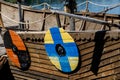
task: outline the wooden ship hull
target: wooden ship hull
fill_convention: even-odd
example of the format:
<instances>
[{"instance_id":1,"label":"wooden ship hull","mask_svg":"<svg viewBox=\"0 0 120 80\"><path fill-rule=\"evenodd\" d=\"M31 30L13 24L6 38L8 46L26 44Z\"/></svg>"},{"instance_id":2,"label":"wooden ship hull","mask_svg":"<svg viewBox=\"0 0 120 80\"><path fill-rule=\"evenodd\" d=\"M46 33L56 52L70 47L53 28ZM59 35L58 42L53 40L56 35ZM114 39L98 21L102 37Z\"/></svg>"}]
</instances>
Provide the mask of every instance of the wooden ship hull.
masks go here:
<instances>
[{"instance_id":1,"label":"wooden ship hull","mask_svg":"<svg viewBox=\"0 0 120 80\"><path fill-rule=\"evenodd\" d=\"M119 19L120 19L119 15L115 15L105 14L107 15L102 14L88 13L87 14L81 13L75 13L78 15L85 15L94 18L107 21L112 22L109 27L105 25L88 21L83 20L75 19L75 31L68 31L76 43L80 54L80 58L78 67L77 71L70 74L66 74L59 71L50 61L46 53L44 42L45 31L54 26L57 25L64 28L64 29L69 30L70 28L70 23L67 23L67 21L65 21L64 15L58 14L53 14L53 12L47 11L40 11L36 10L26 9L23 8L24 17L24 21L31 23L28 25L25 25L25 30L28 30L26 31L16 31L20 36L24 42L30 54L31 60L31 65L28 71L23 71L19 69L8 59L9 61L10 69L13 76L15 80L20 80L24 79L31 80L60 80L58 79L65 80L119 80L120 78L120 32L119 27L114 27L113 23L114 24L119 24ZM1 9L2 14L1 14L4 24L6 28L11 29L12 27L10 26L15 26L19 24L17 22L13 24L13 23L9 21L5 15L9 16L9 18L14 20L15 21L19 21L17 11L18 10L16 6L0 1ZM32 21L38 20L40 19L42 20L36 23L32 23L31 22ZM9 23L6 22L8 21ZM28 29L29 26L29 31Z\"/></svg>"}]
</instances>

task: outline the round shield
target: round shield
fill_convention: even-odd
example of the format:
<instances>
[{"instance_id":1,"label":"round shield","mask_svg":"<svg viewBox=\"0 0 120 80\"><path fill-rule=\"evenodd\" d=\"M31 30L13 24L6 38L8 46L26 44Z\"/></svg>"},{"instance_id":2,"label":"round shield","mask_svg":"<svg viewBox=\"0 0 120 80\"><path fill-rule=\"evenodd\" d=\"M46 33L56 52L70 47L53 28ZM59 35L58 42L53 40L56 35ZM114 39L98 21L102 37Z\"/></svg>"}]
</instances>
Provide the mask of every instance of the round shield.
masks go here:
<instances>
[{"instance_id":1,"label":"round shield","mask_svg":"<svg viewBox=\"0 0 120 80\"><path fill-rule=\"evenodd\" d=\"M54 27L52 28L51 28L47 31L44 39L45 47L47 54L48 55L50 60L57 69L63 72L70 73L68 72L72 72L77 68L79 61L79 54L78 49L76 45L76 44L71 36L61 28Z\"/></svg>"},{"instance_id":2,"label":"round shield","mask_svg":"<svg viewBox=\"0 0 120 80\"><path fill-rule=\"evenodd\" d=\"M30 56L28 51L24 43L21 38L16 32L12 30L9 30L5 32L4 37L4 43L7 53L8 56L13 63L14 64L22 70L27 70L29 68L31 61L30 60Z\"/></svg>"}]
</instances>

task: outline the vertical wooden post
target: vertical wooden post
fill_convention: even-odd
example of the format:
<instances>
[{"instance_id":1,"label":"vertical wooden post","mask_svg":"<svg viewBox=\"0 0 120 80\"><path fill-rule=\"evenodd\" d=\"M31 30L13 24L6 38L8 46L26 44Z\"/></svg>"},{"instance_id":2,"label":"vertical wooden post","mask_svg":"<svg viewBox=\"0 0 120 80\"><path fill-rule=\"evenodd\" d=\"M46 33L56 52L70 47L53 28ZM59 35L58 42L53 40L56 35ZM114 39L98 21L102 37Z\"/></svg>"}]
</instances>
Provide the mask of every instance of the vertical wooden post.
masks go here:
<instances>
[{"instance_id":1,"label":"vertical wooden post","mask_svg":"<svg viewBox=\"0 0 120 80\"><path fill-rule=\"evenodd\" d=\"M106 12L103 13L104 19L105 22L107 19ZM102 25L101 30L105 30L106 26L105 28L106 25ZM106 8L103 9L106 10Z\"/></svg>"},{"instance_id":2,"label":"vertical wooden post","mask_svg":"<svg viewBox=\"0 0 120 80\"><path fill-rule=\"evenodd\" d=\"M21 5L21 0L17 0L19 13L19 21L22 22L23 22L23 15ZM20 22L19 24L19 29L24 29L24 24L23 26Z\"/></svg>"},{"instance_id":3,"label":"vertical wooden post","mask_svg":"<svg viewBox=\"0 0 120 80\"><path fill-rule=\"evenodd\" d=\"M89 4L88 0L86 0L86 12L89 12L88 5Z\"/></svg>"},{"instance_id":4,"label":"vertical wooden post","mask_svg":"<svg viewBox=\"0 0 120 80\"><path fill-rule=\"evenodd\" d=\"M45 20L44 18L43 22L41 31L44 31L45 29ZM46 16L46 12L43 13L43 18L47 17Z\"/></svg>"},{"instance_id":5,"label":"vertical wooden post","mask_svg":"<svg viewBox=\"0 0 120 80\"><path fill-rule=\"evenodd\" d=\"M74 31L75 29L75 19L72 17L68 18L70 19L70 31Z\"/></svg>"},{"instance_id":6,"label":"vertical wooden post","mask_svg":"<svg viewBox=\"0 0 120 80\"><path fill-rule=\"evenodd\" d=\"M64 23L63 28L64 30L66 26L66 20L67 22L66 18L67 19L65 15L64 18L64 22L63 25Z\"/></svg>"},{"instance_id":7,"label":"vertical wooden post","mask_svg":"<svg viewBox=\"0 0 120 80\"><path fill-rule=\"evenodd\" d=\"M5 29L5 27L3 23L2 16L0 13L0 27L3 27L1 28ZM1 2L0 4L0 11L1 13Z\"/></svg>"},{"instance_id":8,"label":"vertical wooden post","mask_svg":"<svg viewBox=\"0 0 120 80\"><path fill-rule=\"evenodd\" d=\"M102 14L104 15L104 21L108 20L107 19L106 13ZM102 26L101 30L105 30L106 26L105 28L106 25L102 25Z\"/></svg>"},{"instance_id":9,"label":"vertical wooden post","mask_svg":"<svg viewBox=\"0 0 120 80\"><path fill-rule=\"evenodd\" d=\"M22 18L21 10L21 6L20 2L18 2L18 6L19 14L19 20L21 23ZM23 28L22 27L22 26L23 25L19 24L19 29Z\"/></svg>"},{"instance_id":10,"label":"vertical wooden post","mask_svg":"<svg viewBox=\"0 0 120 80\"><path fill-rule=\"evenodd\" d=\"M64 6L64 11L68 13L74 14L76 7L76 1L74 0L66 0ZM70 32L71 31L75 30L75 19L73 17L69 17L70 28Z\"/></svg>"},{"instance_id":11,"label":"vertical wooden post","mask_svg":"<svg viewBox=\"0 0 120 80\"><path fill-rule=\"evenodd\" d=\"M60 19L59 14L56 14L56 18L58 27L61 27L61 23Z\"/></svg>"}]
</instances>

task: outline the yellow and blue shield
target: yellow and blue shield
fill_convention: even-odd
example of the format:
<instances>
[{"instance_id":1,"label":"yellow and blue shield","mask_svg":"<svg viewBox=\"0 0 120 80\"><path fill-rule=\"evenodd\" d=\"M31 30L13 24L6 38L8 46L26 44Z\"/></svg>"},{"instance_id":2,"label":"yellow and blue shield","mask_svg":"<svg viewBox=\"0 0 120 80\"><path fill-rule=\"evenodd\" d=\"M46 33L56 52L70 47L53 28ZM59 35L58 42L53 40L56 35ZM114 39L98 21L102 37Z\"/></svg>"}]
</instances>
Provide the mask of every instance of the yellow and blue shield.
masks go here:
<instances>
[{"instance_id":1,"label":"yellow and blue shield","mask_svg":"<svg viewBox=\"0 0 120 80\"><path fill-rule=\"evenodd\" d=\"M53 27L54 28L50 28L46 33L44 40L46 50L47 54L48 55L50 60L57 69L63 72L67 72L68 73L73 71L77 68L79 61L79 54L78 49L76 45L76 44L71 36L61 28Z\"/></svg>"}]
</instances>

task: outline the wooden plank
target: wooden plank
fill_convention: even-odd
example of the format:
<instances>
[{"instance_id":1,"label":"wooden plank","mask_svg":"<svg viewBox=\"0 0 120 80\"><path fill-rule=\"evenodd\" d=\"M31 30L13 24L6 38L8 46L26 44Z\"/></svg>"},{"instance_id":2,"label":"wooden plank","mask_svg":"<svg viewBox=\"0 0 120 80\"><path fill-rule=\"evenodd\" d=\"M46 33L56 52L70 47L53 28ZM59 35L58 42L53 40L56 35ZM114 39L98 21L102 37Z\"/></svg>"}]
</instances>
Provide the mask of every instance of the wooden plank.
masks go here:
<instances>
[{"instance_id":1,"label":"wooden plank","mask_svg":"<svg viewBox=\"0 0 120 80\"><path fill-rule=\"evenodd\" d=\"M44 31L45 29L45 19L44 19L42 25L42 27L41 31ZM44 18L46 17L46 13L44 11L43 15L43 19Z\"/></svg>"},{"instance_id":2,"label":"wooden plank","mask_svg":"<svg viewBox=\"0 0 120 80\"><path fill-rule=\"evenodd\" d=\"M39 72L37 71L30 70L26 71L22 71L15 67L11 67L12 71L12 73L20 75L22 75L26 76L30 78L34 78L36 80L42 79L43 80L47 80L45 79L49 80L53 79L57 80L56 79L58 80L60 78L64 80L68 80L67 79L66 77L57 76L52 74ZM26 74L28 75L23 75Z\"/></svg>"},{"instance_id":3,"label":"wooden plank","mask_svg":"<svg viewBox=\"0 0 120 80\"><path fill-rule=\"evenodd\" d=\"M92 64L91 63L93 59L93 55L96 43L95 41L86 41L90 38L93 37L94 39L95 35L94 32L90 34L91 36L91 37L87 37L85 36L89 34L89 31L86 35L84 32L79 32L81 33L75 33L71 34L74 38L75 39L81 55L81 61L82 61L81 65L77 66L80 68L77 72L70 74L65 74L58 71L50 61L48 57L47 56L45 49L44 44L42 41L41 43L35 42L25 42L28 48L29 48L28 50L30 53L32 62L31 64L30 71L35 71L39 73L49 74L47 76L47 77L54 76L63 78L67 79L69 78L70 80L79 79L83 80L84 79L98 79L106 77L107 80L107 76L110 76L115 75L115 68L116 70L116 74L119 73L119 70L118 70L120 66L116 64L120 64L117 62L120 60L119 57L119 47L120 41L118 40L111 40L112 38L116 38L116 35L112 35L109 37L109 32L107 32L103 39L106 39L108 36L109 38L106 41L103 47L102 56L100 60L98 75L99 76L95 76L93 72L91 72L90 68L92 67L90 66L95 64ZM78 41L76 41L80 39L82 40ZM37 35L36 37L38 37ZM28 74L30 74L29 72ZM75 35L77 36L74 36Z\"/></svg>"},{"instance_id":4,"label":"wooden plank","mask_svg":"<svg viewBox=\"0 0 120 80\"><path fill-rule=\"evenodd\" d=\"M113 45L116 44L120 43L120 41L119 40L115 41L109 40L110 41L106 41L104 47L105 48Z\"/></svg>"},{"instance_id":5,"label":"wooden plank","mask_svg":"<svg viewBox=\"0 0 120 80\"><path fill-rule=\"evenodd\" d=\"M51 70L56 70L57 72L57 70L54 65L49 65L40 63L36 63L32 62L31 65L31 66L38 67Z\"/></svg>"},{"instance_id":6,"label":"wooden plank","mask_svg":"<svg viewBox=\"0 0 120 80\"><path fill-rule=\"evenodd\" d=\"M51 65L51 64L50 60L40 59L35 58L31 57L31 61L38 63L44 63L50 65Z\"/></svg>"},{"instance_id":7,"label":"wooden plank","mask_svg":"<svg viewBox=\"0 0 120 80\"><path fill-rule=\"evenodd\" d=\"M118 80L116 76L117 75L111 75L113 76L102 77L104 78L100 78L98 79L105 80Z\"/></svg>"},{"instance_id":8,"label":"wooden plank","mask_svg":"<svg viewBox=\"0 0 120 80\"><path fill-rule=\"evenodd\" d=\"M20 80L20 79L22 80L23 79L25 80L26 79L26 80L35 80L32 78L27 77L25 75L13 74L13 76L17 77L17 79L14 80ZM19 78L19 79L18 79Z\"/></svg>"},{"instance_id":9,"label":"wooden plank","mask_svg":"<svg viewBox=\"0 0 120 80\"><path fill-rule=\"evenodd\" d=\"M111 58L109 59L108 57L107 61L105 60L106 61L102 61L100 62L105 64L100 64L99 70L98 74L103 73L108 70L113 70L118 67L120 67L120 65L117 64L119 64L118 60L119 62L119 56L115 57L117 56ZM80 75L84 74L88 77L87 75L93 75L94 77L93 73L89 74L91 73L87 74L89 71L90 73L91 64L88 65L83 67L81 67L81 68L79 72L79 73L72 75L72 77L76 78L76 79L81 76L78 75L82 74ZM114 66L114 64L115 63L118 65ZM111 60L112 60L112 61L111 62ZM93 63L93 65L94 65L94 64ZM107 64L107 65L106 66L106 64ZM79 77L77 77L77 76L78 76Z\"/></svg>"},{"instance_id":10,"label":"wooden plank","mask_svg":"<svg viewBox=\"0 0 120 80\"><path fill-rule=\"evenodd\" d=\"M64 77L68 77L68 75L64 74L61 73L61 72L49 70L42 68L43 69L40 68L31 66L30 69L31 70L37 71L49 74L59 76Z\"/></svg>"},{"instance_id":11,"label":"wooden plank","mask_svg":"<svg viewBox=\"0 0 120 80\"><path fill-rule=\"evenodd\" d=\"M113 60L119 59L116 57L118 56L119 58L119 50L115 50L106 54L103 54L101 58L100 66L103 66L103 63L105 65L106 64L110 64L108 63L109 59L112 63L112 59ZM92 55L94 54L90 53L89 54L82 56L81 57L82 65L80 66L85 66L91 64L92 59ZM115 58L116 58L117 59L115 59Z\"/></svg>"},{"instance_id":12,"label":"wooden plank","mask_svg":"<svg viewBox=\"0 0 120 80\"><path fill-rule=\"evenodd\" d=\"M103 60L113 57L120 54L118 53L120 52L119 49L115 49L117 50L110 51L106 53L103 53L103 57L102 55L101 60Z\"/></svg>"},{"instance_id":13,"label":"wooden plank","mask_svg":"<svg viewBox=\"0 0 120 80\"><path fill-rule=\"evenodd\" d=\"M46 80L51 80L51 79L46 77L40 76L38 76L32 73L32 74L27 72L25 73L24 73L20 71L11 70L13 71L11 72L15 75L13 76L21 79L24 80L24 79L29 80L41 79L45 80L48 79ZM17 79L16 78L16 80L17 80Z\"/></svg>"},{"instance_id":14,"label":"wooden plank","mask_svg":"<svg viewBox=\"0 0 120 80\"><path fill-rule=\"evenodd\" d=\"M28 48L28 51L31 53L40 54L47 55L45 50L43 49L30 48Z\"/></svg>"},{"instance_id":15,"label":"wooden plank","mask_svg":"<svg viewBox=\"0 0 120 80\"><path fill-rule=\"evenodd\" d=\"M120 78L120 73L116 75L116 80L119 80Z\"/></svg>"},{"instance_id":16,"label":"wooden plank","mask_svg":"<svg viewBox=\"0 0 120 80\"><path fill-rule=\"evenodd\" d=\"M40 44L30 43L25 43L28 48L39 49L45 50L44 44Z\"/></svg>"},{"instance_id":17,"label":"wooden plank","mask_svg":"<svg viewBox=\"0 0 120 80\"><path fill-rule=\"evenodd\" d=\"M111 51L115 50L120 48L119 44L120 44L120 43L118 43L116 44L111 45L113 46L109 46L105 48L104 47L104 52Z\"/></svg>"},{"instance_id":18,"label":"wooden plank","mask_svg":"<svg viewBox=\"0 0 120 80\"><path fill-rule=\"evenodd\" d=\"M105 72L97 76L93 75L95 76L90 76L89 79L101 79L101 80L103 79L106 80L104 79L109 80L111 78L112 79L113 78L114 80L114 74L115 76L114 71L115 70L111 70L106 72Z\"/></svg>"},{"instance_id":19,"label":"wooden plank","mask_svg":"<svg viewBox=\"0 0 120 80\"><path fill-rule=\"evenodd\" d=\"M39 53L32 53L31 51L30 55L31 57L36 58L45 59L49 59L49 57L45 54L46 55Z\"/></svg>"},{"instance_id":20,"label":"wooden plank","mask_svg":"<svg viewBox=\"0 0 120 80\"><path fill-rule=\"evenodd\" d=\"M120 65L114 66L114 63L109 65L108 65L100 68L100 69L97 76L95 76L92 72L88 71L84 73L80 73L79 76L80 79L84 79L88 77L91 79L100 78L111 75L112 75L116 74L114 73L114 69L120 67ZM117 64L119 64L120 62L114 62Z\"/></svg>"},{"instance_id":21,"label":"wooden plank","mask_svg":"<svg viewBox=\"0 0 120 80\"><path fill-rule=\"evenodd\" d=\"M52 11L56 14L65 15L63 16L73 17L77 19L85 20L91 22L99 24L109 25L111 23L109 23L105 21L92 18L89 18L84 16L80 16L72 14L59 11L54 10ZM119 26L119 25L112 24L112 26L120 27Z\"/></svg>"},{"instance_id":22,"label":"wooden plank","mask_svg":"<svg viewBox=\"0 0 120 80\"><path fill-rule=\"evenodd\" d=\"M85 55L93 52L94 50L94 46L90 46L92 47L84 48L82 51L80 48L80 53L81 55ZM80 47L82 47L81 45Z\"/></svg>"},{"instance_id":23,"label":"wooden plank","mask_svg":"<svg viewBox=\"0 0 120 80\"><path fill-rule=\"evenodd\" d=\"M59 27L61 27L61 23L59 14L56 14L56 19L58 28Z\"/></svg>"}]
</instances>

